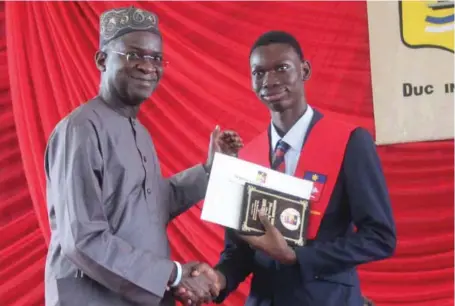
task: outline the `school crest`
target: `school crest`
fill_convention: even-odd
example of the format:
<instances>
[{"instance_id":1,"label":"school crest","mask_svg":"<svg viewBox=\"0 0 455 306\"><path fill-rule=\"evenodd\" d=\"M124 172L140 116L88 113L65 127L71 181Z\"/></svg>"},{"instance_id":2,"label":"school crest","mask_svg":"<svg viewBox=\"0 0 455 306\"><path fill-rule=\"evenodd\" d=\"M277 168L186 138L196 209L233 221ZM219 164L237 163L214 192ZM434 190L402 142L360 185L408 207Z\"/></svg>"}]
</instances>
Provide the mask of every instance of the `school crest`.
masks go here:
<instances>
[{"instance_id":1,"label":"school crest","mask_svg":"<svg viewBox=\"0 0 455 306\"><path fill-rule=\"evenodd\" d=\"M265 183L266 181L267 175L268 174L262 171L258 171L256 178L256 181L260 183Z\"/></svg>"},{"instance_id":2,"label":"school crest","mask_svg":"<svg viewBox=\"0 0 455 306\"><path fill-rule=\"evenodd\" d=\"M424 1L399 1L399 11L401 38L403 43L410 48L438 48L454 52L454 1Z\"/></svg>"},{"instance_id":3,"label":"school crest","mask_svg":"<svg viewBox=\"0 0 455 306\"><path fill-rule=\"evenodd\" d=\"M327 176L322 174L317 173L308 171L309 172L305 172L304 179L308 180L313 182L313 187L310 199L311 201L315 202L319 201L327 179Z\"/></svg>"}]
</instances>

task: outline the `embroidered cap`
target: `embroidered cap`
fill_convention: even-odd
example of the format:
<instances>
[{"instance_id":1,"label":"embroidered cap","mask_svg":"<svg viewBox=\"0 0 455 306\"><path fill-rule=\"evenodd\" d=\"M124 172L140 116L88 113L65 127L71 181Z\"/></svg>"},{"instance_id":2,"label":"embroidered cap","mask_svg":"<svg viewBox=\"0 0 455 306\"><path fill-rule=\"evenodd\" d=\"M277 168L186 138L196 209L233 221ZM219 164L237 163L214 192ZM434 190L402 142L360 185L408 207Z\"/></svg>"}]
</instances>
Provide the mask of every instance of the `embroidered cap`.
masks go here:
<instances>
[{"instance_id":1,"label":"embroidered cap","mask_svg":"<svg viewBox=\"0 0 455 306\"><path fill-rule=\"evenodd\" d=\"M147 31L152 32L161 36L158 25L158 18L156 14L132 6L127 8L118 8L109 10L102 13L100 17L100 48L107 44L112 40L128 33L138 31Z\"/></svg>"}]
</instances>

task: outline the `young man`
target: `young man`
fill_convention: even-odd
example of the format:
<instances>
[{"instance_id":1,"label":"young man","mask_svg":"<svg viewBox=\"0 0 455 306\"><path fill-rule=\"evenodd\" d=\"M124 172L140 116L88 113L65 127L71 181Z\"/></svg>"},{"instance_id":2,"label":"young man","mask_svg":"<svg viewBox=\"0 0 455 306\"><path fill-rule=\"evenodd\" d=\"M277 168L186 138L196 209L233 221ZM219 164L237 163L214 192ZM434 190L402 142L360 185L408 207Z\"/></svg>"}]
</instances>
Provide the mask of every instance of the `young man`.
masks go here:
<instances>
[{"instance_id":1,"label":"young man","mask_svg":"<svg viewBox=\"0 0 455 306\"><path fill-rule=\"evenodd\" d=\"M101 73L101 81L99 95L76 109L58 124L49 139L45 157L45 167L47 179L47 202L52 233L46 265L45 282L45 298L47 306L68 305L104 305L115 306L138 305L175 305L172 290L165 290L182 284L199 293L199 300L217 293L216 287L208 277L190 278L190 268L196 263L182 264L170 260L170 252L166 228L169 221L189 208L204 197L214 152L236 154L242 143L237 134L232 132L220 132L218 128L211 135L208 158L204 165L199 164L168 179L162 177L153 142L147 130L136 118L140 105L151 96L163 74L162 38L158 26L158 18L152 13L131 7L111 10L102 14L100 29L100 49L96 54L96 64Z\"/></svg>"},{"instance_id":2,"label":"young man","mask_svg":"<svg viewBox=\"0 0 455 306\"><path fill-rule=\"evenodd\" d=\"M308 105L305 97L304 82L310 78L311 68L295 38L285 32L273 31L264 34L255 42L250 55L252 86L260 101L270 110L271 122L269 128L241 150L238 157L295 176L313 180L314 187L311 199L311 213L309 218L308 243L302 247L290 248L280 233L264 216L260 216L266 231L263 236L242 236L231 230L226 230L225 246L214 272L205 263L196 267L194 275L206 274L210 277L218 277L222 290L216 301L220 304L248 275L253 274L250 291L245 306L342 306L362 306L363 302L356 266L389 257L394 253L396 245L396 231L386 184L372 137L365 129L335 119L325 115ZM181 295L190 295L191 291L180 288Z\"/></svg>"}]
</instances>

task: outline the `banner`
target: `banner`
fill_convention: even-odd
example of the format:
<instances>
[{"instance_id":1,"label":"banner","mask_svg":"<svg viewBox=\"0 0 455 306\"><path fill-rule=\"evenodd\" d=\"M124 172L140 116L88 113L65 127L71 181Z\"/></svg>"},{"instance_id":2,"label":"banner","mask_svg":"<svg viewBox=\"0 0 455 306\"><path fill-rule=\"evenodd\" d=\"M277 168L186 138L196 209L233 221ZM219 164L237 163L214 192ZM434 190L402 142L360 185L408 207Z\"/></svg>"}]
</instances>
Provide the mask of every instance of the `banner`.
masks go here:
<instances>
[{"instance_id":1,"label":"banner","mask_svg":"<svg viewBox=\"0 0 455 306\"><path fill-rule=\"evenodd\" d=\"M408 142L453 139L454 133L454 1L367 1L373 100L377 144L390 144Z\"/></svg>"}]
</instances>

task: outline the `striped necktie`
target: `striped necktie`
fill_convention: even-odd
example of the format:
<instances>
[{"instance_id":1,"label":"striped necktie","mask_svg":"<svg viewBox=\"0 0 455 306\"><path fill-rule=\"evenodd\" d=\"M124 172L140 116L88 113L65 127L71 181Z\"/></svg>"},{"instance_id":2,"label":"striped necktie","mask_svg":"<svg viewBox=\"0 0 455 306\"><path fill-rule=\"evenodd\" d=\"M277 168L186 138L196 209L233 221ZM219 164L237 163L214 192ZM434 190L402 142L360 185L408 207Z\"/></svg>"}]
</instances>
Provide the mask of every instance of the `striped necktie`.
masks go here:
<instances>
[{"instance_id":1,"label":"striped necktie","mask_svg":"<svg viewBox=\"0 0 455 306\"><path fill-rule=\"evenodd\" d=\"M272 160L272 169L285 173L285 169L286 169L285 165L285 161L284 157L286 152L289 150L290 146L285 142L281 140L279 140L276 146Z\"/></svg>"}]
</instances>

